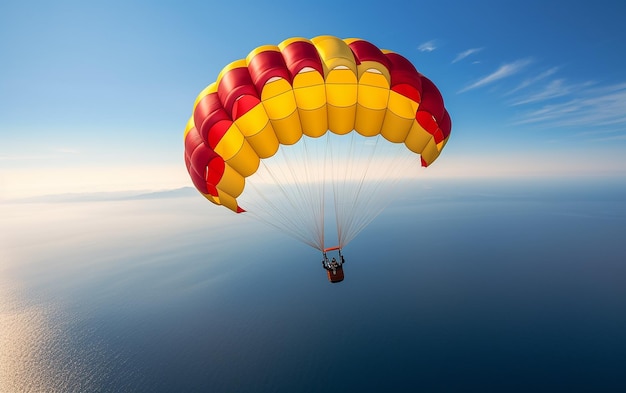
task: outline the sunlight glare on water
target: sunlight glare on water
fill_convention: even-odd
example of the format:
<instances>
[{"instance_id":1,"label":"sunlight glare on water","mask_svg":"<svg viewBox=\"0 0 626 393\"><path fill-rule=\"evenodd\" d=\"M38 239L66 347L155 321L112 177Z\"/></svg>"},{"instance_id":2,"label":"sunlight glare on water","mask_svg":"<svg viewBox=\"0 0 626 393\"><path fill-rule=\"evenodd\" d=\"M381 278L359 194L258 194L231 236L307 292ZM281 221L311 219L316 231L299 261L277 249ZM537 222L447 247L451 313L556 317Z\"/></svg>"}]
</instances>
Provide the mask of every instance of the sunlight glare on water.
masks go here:
<instances>
[{"instance_id":1,"label":"sunlight glare on water","mask_svg":"<svg viewBox=\"0 0 626 393\"><path fill-rule=\"evenodd\" d=\"M50 303L38 305L32 304L22 304L18 301L19 291L0 288L0 319L2 326L0 333L0 392L66 392L78 389L89 390L93 388L92 383L97 377L98 368L88 365L71 350L76 347L75 342L80 341L80 337L69 337L67 328L72 322Z\"/></svg>"}]
</instances>

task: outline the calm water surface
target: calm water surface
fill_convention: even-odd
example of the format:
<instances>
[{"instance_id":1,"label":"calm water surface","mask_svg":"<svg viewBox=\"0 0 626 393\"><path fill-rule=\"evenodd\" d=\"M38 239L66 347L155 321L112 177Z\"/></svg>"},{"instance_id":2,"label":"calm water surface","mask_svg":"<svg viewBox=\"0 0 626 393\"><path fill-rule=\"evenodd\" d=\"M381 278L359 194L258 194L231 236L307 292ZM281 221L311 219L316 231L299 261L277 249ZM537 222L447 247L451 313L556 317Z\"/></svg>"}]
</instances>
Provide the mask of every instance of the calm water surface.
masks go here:
<instances>
[{"instance_id":1,"label":"calm water surface","mask_svg":"<svg viewBox=\"0 0 626 393\"><path fill-rule=\"evenodd\" d=\"M0 392L193 392L494 391L626 391L626 216L626 186L612 182L510 184L430 181L395 203L346 248L345 282L329 284L317 252L265 227L210 204L198 196L108 201L39 203L6 203L0 206L2 212L0 262Z\"/></svg>"}]
</instances>

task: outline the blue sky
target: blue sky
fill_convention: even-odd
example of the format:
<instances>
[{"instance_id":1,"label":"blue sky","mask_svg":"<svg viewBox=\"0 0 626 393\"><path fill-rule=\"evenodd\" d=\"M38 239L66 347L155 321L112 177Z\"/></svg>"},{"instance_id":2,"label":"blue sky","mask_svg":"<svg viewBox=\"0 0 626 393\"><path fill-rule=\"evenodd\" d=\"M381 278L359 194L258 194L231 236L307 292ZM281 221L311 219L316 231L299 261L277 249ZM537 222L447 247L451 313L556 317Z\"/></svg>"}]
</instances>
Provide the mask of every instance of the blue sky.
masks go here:
<instances>
[{"instance_id":1,"label":"blue sky","mask_svg":"<svg viewBox=\"0 0 626 393\"><path fill-rule=\"evenodd\" d=\"M363 38L380 47L401 53L440 88L453 121L452 138L438 161L427 170L429 176L467 177L478 176L622 176L626 174L626 60L623 48L626 32L622 24L626 6L616 1L505 1L422 1L353 2L320 1L303 3L280 1L264 2L101 1L1 2L0 15L0 198L68 192L110 191L130 189L164 189L192 185L184 169L182 135L196 95L215 78L225 64L244 57L257 46L277 43L294 36L311 38L322 34Z\"/></svg>"}]
</instances>

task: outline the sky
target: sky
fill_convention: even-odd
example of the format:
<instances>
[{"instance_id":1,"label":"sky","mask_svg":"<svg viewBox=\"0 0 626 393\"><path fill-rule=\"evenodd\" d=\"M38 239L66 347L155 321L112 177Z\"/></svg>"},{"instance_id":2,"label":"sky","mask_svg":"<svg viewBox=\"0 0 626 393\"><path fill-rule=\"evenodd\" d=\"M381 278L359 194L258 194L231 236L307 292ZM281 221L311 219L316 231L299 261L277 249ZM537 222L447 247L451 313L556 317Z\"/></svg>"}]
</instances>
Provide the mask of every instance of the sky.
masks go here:
<instances>
[{"instance_id":1,"label":"sky","mask_svg":"<svg viewBox=\"0 0 626 393\"><path fill-rule=\"evenodd\" d=\"M0 3L0 200L38 195L129 190L162 190L192 185L183 162L183 132L197 94L215 79L223 67L261 45L279 43L288 38L327 35L362 38L379 47L401 53L439 87L453 122L451 139L438 161L426 170L431 177L623 177L626 173L626 57L623 50L626 34L623 23L626 6L619 1L464 1L306 2L268 1L209 2L203 1L8 1Z\"/></svg>"}]
</instances>

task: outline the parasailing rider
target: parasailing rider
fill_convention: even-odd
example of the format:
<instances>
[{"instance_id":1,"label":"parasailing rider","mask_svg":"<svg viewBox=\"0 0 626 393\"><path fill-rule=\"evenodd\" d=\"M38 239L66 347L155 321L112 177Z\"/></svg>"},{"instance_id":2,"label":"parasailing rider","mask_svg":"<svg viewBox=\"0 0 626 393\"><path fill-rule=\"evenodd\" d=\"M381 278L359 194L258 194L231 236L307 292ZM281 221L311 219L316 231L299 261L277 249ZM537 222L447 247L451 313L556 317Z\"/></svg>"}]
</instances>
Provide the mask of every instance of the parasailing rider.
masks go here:
<instances>
[{"instance_id":1,"label":"parasailing rider","mask_svg":"<svg viewBox=\"0 0 626 393\"><path fill-rule=\"evenodd\" d=\"M330 261L325 251L323 254L322 266L327 270L332 270L334 271L341 267L344 264L345 260L341 252L341 250L339 250L339 262L334 256Z\"/></svg>"},{"instance_id":2,"label":"parasailing rider","mask_svg":"<svg viewBox=\"0 0 626 393\"><path fill-rule=\"evenodd\" d=\"M344 277L343 266L342 266L345 262L344 258L339 247L333 247L331 248L327 248L323 250L323 257L322 264L323 268L327 271L328 278L331 283L335 283L343 281ZM339 260L334 257L330 261L327 255L327 251L335 251L336 249L339 253Z\"/></svg>"}]
</instances>

